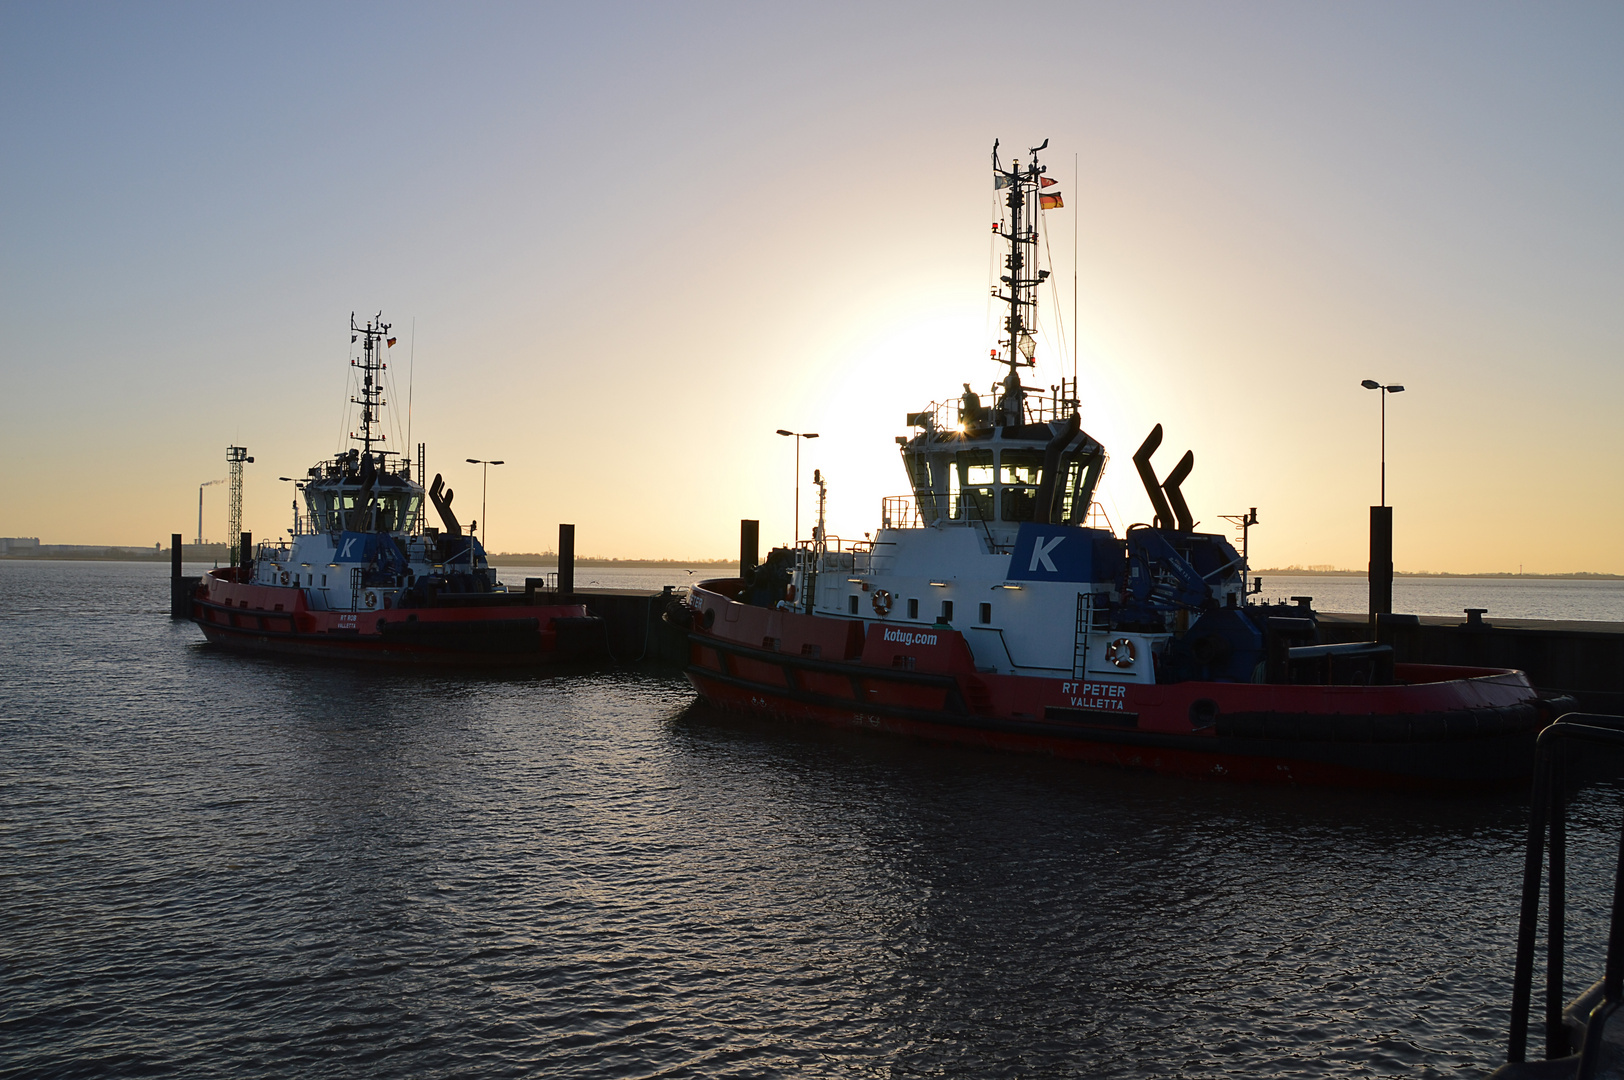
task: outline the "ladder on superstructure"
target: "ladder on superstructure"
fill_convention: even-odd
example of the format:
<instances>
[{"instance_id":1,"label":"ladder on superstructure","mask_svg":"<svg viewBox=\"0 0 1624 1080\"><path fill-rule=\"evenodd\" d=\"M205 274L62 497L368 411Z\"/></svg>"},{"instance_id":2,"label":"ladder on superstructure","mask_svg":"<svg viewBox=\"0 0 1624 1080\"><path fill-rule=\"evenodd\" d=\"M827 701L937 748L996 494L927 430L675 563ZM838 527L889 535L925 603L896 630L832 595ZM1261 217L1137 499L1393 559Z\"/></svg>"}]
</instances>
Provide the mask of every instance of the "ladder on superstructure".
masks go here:
<instances>
[{"instance_id":1,"label":"ladder on superstructure","mask_svg":"<svg viewBox=\"0 0 1624 1080\"><path fill-rule=\"evenodd\" d=\"M1086 677L1090 633L1093 628L1094 618L1094 593L1077 593L1077 600L1073 668L1074 679L1081 680Z\"/></svg>"}]
</instances>

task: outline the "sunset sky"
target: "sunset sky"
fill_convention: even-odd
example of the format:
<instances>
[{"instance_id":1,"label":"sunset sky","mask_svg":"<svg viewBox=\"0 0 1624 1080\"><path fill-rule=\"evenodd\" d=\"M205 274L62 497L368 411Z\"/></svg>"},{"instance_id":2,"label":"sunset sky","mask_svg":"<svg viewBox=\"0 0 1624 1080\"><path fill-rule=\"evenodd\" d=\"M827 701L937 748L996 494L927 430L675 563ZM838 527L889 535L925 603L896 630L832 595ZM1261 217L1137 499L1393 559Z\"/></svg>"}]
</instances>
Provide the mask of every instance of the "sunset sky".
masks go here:
<instances>
[{"instance_id":1,"label":"sunset sky","mask_svg":"<svg viewBox=\"0 0 1624 1080\"><path fill-rule=\"evenodd\" d=\"M1101 502L1119 529L1152 513L1129 459L1154 422L1165 426L1160 472L1192 448L1197 466L1184 491L1204 529L1256 505L1253 565L1365 565L1367 507L1378 499L1378 397L1360 379L1405 384L1388 406L1388 485L1400 571L1624 571L1624 5L1592 4L464 5L9 4L0 16L0 534L53 542L146 544L195 531L198 484L224 476L227 443L250 448L244 525L265 538L288 527L289 477L345 446L350 312L394 323L392 412L410 423L467 516L478 516L478 457L507 461L490 475L488 544L506 552L551 548L559 521L576 522L582 555L695 558L735 553L739 518L761 518L764 546L792 534L794 447L775 428L820 432L801 460L829 477L830 531L854 538L876 525L880 498L907 490L895 443L908 412L1000 374L987 360L998 316L989 303L992 140L1014 157L1040 142L1066 205L1045 218L1067 338L1076 265L1084 427L1111 451ZM1029 383L1055 383L1072 365L1050 334ZM207 489L205 534L224 538L225 488ZM803 533L815 508L803 482Z\"/></svg>"}]
</instances>

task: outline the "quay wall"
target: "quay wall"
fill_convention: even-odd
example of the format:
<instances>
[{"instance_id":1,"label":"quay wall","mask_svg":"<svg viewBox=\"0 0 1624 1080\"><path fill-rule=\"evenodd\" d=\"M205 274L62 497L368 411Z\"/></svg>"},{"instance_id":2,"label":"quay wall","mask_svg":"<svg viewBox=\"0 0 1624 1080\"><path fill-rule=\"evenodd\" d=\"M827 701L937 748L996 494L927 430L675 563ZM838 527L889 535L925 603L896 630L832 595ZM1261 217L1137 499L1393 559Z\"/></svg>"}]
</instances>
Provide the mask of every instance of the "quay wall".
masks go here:
<instances>
[{"instance_id":1,"label":"quay wall","mask_svg":"<svg viewBox=\"0 0 1624 1080\"><path fill-rule=\"evenodd\" d=\"M1507 619L1468 621L1448 616L1382 615L1373 635L1367 614L1320 614L1321 638L1328 643L1376 640L1392 646L1398 662L1514 668L1525 671L1538 689L1574 695L1581 711L1624 715L1624 623Z\"/></svg>"}]
</instances>

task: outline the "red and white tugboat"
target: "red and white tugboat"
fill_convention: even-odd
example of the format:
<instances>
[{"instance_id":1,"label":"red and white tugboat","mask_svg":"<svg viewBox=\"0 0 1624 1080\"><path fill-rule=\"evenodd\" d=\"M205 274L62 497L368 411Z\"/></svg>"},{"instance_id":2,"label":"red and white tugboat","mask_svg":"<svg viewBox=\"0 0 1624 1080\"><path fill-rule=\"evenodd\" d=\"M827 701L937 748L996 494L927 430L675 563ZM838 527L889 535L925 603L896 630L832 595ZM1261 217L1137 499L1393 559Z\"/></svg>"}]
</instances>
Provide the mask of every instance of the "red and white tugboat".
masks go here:
<instances>
[{"instance_id":1,"label":"red and white tugboat","mask_svg":"<svg viewBox=\"0 0 1624 1080\"><path fill-rule=\"evenodd\" d=\"M1080 426L1075 381L1042 396L1021 385L1020 368L1034 362L1038 286L1049 274L1037 268L1039 211L1048 181L1034 149L1025 164L1001 165L994 145L994 187L1007 193L997 234L1008 247L997 295L1008 307L997 358L1008 370L987 403L971 390L906 417L912 434L898 439L912 495L887 499L872 541L844 543L817 529L811 541L775 551L742 579L704 581L672 615L691 626L690 680L709 704L766 715L1191 775L1274 782L1404 786L1509 782L1527 778L1537 731L1551 714L1521 671L1394 664L1391 648L1377 643L1321 645L1309 606L1253 602L1245 560L1223 535L1198 532L1179 487L1194 464L1188 452L1162 483L1149 462L1162 437L1159 424L1134 457L1157 517L1118 536L1093 501L1107 454Z\"/></svg>"},{"instance_id":2,"label":"red and white tugboat","mask_svg":"<svg viewBox=\"0 0 1624 1080\"><path fill-rule=\"evenodd\" d=\"M262 544L238 566L217 568L202 578L192 603L192 617L211 642L249 651L390 661L518 665L591 655L604 643L603 625L581 605L538 602L534 590L510 592L497 579L477 538L465 532L451 507L453 493L437 474L426 493L440 515L444 530L424 524L424 487L405 456L383 449L384 353L389 325L376 318L358 327L352 315L352 340L361 342L361 357L351 361L360 379L352 402L360 408L359 430L350 437L360 445L310 468L301 485L306 514L297 514L288 540Z\"/></svg>"}]
</instances>

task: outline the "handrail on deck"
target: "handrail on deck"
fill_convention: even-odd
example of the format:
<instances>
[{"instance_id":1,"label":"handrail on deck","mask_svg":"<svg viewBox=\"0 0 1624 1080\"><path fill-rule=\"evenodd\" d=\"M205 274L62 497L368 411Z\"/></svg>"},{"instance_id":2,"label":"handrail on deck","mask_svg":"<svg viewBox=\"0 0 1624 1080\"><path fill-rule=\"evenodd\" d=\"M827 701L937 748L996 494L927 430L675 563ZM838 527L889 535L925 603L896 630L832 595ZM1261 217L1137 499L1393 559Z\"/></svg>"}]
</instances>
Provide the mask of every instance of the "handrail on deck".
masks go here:
<instances>
[{"instance_id":1,"label":"handrail on deck","mask_svg":"<svg viewBox=\"0 0 1624 1080\"><path fill-rule=\"evenodd\" d=\"M881 527L889 529L922 529L940 522L959 523L987 523L996 521L990 501L961 492L952 494L912 495L898 495L882 497ZM1081 524L1088 528L1102 529L1116 535L1115 527L1102 505L1093 501Z\"/></svg>"},{"instance_id":2,"label":"handrail on deck","mask_svg":"<svg viewBox=\"0 0 1624 1080\"><path fill-rule=\"evenodd\" d=\"M1563 1019L1564 999L1563 980L1565 903L1566 803L1565 749L1571 741L1624 748L1624 716L1572 713L1562 716L1538 735L1514 971L1512 1012L1506 1061L1523 1062L1526 1056L1541 875L1548 833L1549 849L1547 960L1545 1007L1547 1061L1571 1054ZM1620 840L1603 983L1603 1003L1624 1000L1624 839Z\"/></svg>"}]
</instances>

